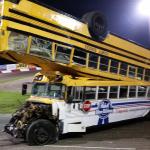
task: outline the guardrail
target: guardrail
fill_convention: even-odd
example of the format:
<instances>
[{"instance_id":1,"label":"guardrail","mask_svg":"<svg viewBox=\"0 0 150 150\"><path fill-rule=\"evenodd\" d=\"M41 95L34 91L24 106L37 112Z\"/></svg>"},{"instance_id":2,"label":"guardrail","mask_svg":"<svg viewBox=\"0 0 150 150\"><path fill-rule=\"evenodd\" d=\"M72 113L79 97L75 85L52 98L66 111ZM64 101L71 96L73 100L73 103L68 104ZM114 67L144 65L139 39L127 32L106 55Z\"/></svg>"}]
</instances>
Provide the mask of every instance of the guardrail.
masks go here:
<instances>
[{"instance_id":1,"label":"guardrail","mask_svg":"<svg viewBox=\"0 0 150 150\"><path fill-rule=\"evenodd\" d=\"M41 68L30 65L20 64L9 64L7 65L0 65L0 73L6 73L19 72L23 72L32 71L41 70Z\"/></svg>"}]
</instances>

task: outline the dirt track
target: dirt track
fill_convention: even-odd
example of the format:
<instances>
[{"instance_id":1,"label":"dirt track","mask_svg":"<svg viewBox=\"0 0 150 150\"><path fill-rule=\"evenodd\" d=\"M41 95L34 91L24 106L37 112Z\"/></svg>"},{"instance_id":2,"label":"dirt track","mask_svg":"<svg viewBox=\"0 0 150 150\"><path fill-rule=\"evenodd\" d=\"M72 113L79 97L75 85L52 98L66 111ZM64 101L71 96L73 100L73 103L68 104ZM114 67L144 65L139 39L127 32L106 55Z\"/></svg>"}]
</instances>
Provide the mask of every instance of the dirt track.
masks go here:
<instances>
[{"instance_id":1,"label":"dirt track","mask_svg":"<svg viewBox=\"0 0 150 150\"><path fill-rule=\"evenodd\" d=\"M5 74L0 74L0 91L19 91L19 92L21 91L22 83L27 82L31 82L33 78L33 77L36 72L26 72L24 73Z\"/></svg>"}]
</instances>

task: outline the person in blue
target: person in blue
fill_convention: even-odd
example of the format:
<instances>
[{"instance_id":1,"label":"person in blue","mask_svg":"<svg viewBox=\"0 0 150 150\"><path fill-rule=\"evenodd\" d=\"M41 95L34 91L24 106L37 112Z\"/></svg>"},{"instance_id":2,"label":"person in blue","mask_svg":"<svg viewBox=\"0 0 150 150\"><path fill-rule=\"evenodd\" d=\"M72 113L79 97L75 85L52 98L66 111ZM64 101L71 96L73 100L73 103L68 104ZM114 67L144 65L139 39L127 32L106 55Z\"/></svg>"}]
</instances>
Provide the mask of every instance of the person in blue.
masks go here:
<instances>
[{"instance_id":1,"label":"person in blue","mask_svg":"<svg viewBox=\"0 0 150 150\"><path fill-rule=\"evenodd\" d=\"M98 113L99 116L98 125L108 124L109 122L109 115L113 110L112 104L111 104L110 100L104 99L106 100L104 100L100 103L98 108L99 114Z\"/></svg>"}]
</instances>

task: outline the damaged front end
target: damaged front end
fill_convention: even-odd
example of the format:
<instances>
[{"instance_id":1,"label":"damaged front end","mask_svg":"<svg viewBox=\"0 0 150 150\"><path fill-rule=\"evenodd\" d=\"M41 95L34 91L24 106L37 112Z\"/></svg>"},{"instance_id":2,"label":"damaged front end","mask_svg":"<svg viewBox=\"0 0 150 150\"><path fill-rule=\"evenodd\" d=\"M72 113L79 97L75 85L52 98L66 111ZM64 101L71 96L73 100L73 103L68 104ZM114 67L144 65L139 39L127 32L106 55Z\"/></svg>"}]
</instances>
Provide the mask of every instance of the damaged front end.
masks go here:
<instances>
[{"instance_id":1,"label":"damaged front end","mask_svg":"<svg viewBox=\"0 0 150 150\"><path fill-rule=\"evenodd\" d=\"M55 119L52 116L52 106L47 104L38 103L32 102L26 102L22 107L13 114L11 119L10 119L9 123L5 125L4 129L4 133L5 132L16 138L25 138L25 134L28 126L34 121L41 118L45 119L49 119L50 120Z\"/></svg>"}]
</instances>

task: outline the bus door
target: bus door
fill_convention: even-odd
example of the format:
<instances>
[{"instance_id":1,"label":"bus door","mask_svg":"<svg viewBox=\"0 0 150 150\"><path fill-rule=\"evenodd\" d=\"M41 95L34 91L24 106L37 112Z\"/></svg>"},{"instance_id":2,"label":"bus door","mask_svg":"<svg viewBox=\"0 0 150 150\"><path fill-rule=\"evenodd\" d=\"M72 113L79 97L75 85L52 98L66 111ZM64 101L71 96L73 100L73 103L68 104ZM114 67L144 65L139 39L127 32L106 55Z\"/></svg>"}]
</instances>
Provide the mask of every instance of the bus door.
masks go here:
<instances>
[{"instance_id":1,"label":"bus door","mask_svg":"<svg viewBox=\"0 0 150 150\"><path fill-rule=\"evenodd\" d=\"M85 127L82 120L83 120L83 116L84 116L82 109L84 93L84 87L68 87L67 93L68 97L67 95L67 100L65 112L66 115L65 122L67 125L67 132L85 132Z\"/></svg>"},{"instance_id":2,"label":"bus door","mask_svg":"<svg viewBox=\"0 0 150 150\"><path fill-rule=\"evenodd\" d=\"M97 100L98 98L98 87L94 86L90 87L92 86L87 86L89 87L85 87L84 92L84 101L82 105L82 109L81 110L83 111L84 117L83 121L86 127L93 126L97 125L98 123L98 115L96 115L96 110L98 109L99 101Z\"/></svg>"},{"instance_id":3,"label":"bus door","mask_svg":"<svg viewBox=\"0 0 150 150\"><path fill-rule=\"evenodd\" d=\"M81 116L82 111L81 113L81 109L84 97L84 87L69 87L68 90L67 94L68 92L68 105L70 106L70 110L71 114L76 113L76 114L80 114Z\"/></svg>"}]
</instances>

